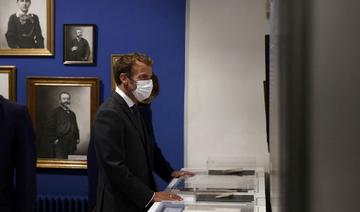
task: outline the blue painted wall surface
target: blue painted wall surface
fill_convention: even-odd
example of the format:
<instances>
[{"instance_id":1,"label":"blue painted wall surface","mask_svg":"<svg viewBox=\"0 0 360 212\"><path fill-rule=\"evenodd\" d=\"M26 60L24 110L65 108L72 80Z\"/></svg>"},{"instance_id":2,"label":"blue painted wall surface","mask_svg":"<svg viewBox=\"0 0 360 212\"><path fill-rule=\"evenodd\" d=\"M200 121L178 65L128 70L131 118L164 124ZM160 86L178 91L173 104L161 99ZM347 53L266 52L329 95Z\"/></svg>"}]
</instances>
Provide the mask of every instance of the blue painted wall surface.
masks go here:
<instances>
[{"instance_id":1,"label":"blue painted wall surface","mask_svg":"<svg viewBox=\"0 0 360 212\"><path fill-rule=\"evenodd\" d=\"M118 54L137 51L149 54L155 62L153 67L154 71L160 78L161 88L160 96L156 99L152 106L155 131L158 143L166 157L176 169L183 167L183 133L184 99L185 39L185 0L59 0L55 0L55 57L0 57L0 65L15 65L17 69L17 102L23 104L27 103L26 80L27 76L76 76L97 77L101 80L100 103L111 94L110 61L111 54ZM73 24L95 24L98 30L97 49L97 66L63 66L63 24ZM38 194L87 195L87 177L85 172L74 171L40 170L38 174ZM159 187L163 188L165 184L161 182Z\"/></svg>"}]
</instances>

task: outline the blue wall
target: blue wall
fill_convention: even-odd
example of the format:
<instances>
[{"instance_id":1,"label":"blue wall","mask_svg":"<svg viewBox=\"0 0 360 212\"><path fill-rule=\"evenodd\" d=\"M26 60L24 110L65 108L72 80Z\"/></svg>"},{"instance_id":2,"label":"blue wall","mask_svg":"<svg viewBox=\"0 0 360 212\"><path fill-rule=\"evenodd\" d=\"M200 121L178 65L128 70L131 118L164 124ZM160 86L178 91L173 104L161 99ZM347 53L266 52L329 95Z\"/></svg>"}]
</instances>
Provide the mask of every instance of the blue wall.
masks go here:
<instances>
[{"instance_id":1,"label":"blue wall","mask_svg":"<svg viewBox=\"0 0 360 212\"><path fill-rule=\"evenodd\" d=\"M0 57L0 65L15 65L17 69L17 101L22 104L26 104L27 99L26 88L26 76L82 76L97 77L102 81L100 103L111 94L110 61L111 54L118 54L137 51L149 54L155 62L153 67L154 71L159 77L161 85L160 95L152 105L155 131L158 143L166 157L176 169L183 167L183 137L184 97L185 41L185 8L186 0L55 0L55 57ZM63 66L63 24L72 24L96 24L98 29L97 50L97 66ZM87 195L87 179L86 172L66 170L40 170L38 174L38 194L54 194ZM160 183L160 187L164 188L164 183Z\"/></svg>"}]
</instances>

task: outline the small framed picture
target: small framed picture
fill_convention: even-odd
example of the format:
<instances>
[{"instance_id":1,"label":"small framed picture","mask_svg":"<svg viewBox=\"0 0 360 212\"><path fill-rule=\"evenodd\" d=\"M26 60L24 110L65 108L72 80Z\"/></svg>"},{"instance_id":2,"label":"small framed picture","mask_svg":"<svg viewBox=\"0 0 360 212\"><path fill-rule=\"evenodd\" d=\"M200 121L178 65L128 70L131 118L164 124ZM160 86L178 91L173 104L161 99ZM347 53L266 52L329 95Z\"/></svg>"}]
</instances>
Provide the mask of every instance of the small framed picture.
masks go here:
<instances>
[{"instance_id":1,"label":"small framed picture","mask_svg":"<svg viewBox=\"0 0 360 212\"><path fill-rule=\"evenodd\" d=\"M86 163L87 159L87 151L90 139L90 131L92 122L99 104L99 80L96 78L46 77L28 77L27 81L28 103L29 111L36 131L37 137L36 141L38 157L37 162L37 167L42 168L78 168L83 169L87 167Z\"/></svg>"},{"instance_id":2,"label":"small framed picture","mask_svg":"<svg viewBox=\"0 0 360 212\"><path fill-rule=\"evenodd\" d=\"M1 0L0 13L0 56L54 56L54 0Z\"/></svg>"},{"instance_id":3,"label":"small framed picture","mask_svg":"<svg viewBox=\"0 0 360 212\"><path fill-rule=\"evenodd\" d=\"M0 66L0 95L4 96L3 97L12 101L16 101L16 67L14 66Z\"/></svg>"},{"instance_id":4,"label":"small framed picture","mask_svg":"<svg viewBox=\"0 0 360 212\"><path fill-rule=\"evenodd\" d=\"M95 65L96 61L96 53L95 55L96 50L95 46L96 40L95 36L96 32L96 26L91 24L65 24L64 27L64 54L63 58L64 64L85 65Z\"/></svg>"},{"instance_id":5,"label":"small framed picture","mask_svg":"<svg viewBox=\"0 0 360 212\"><path fill-rule=\"evenodd\" d=\"M110 72L111 80L111 92L114 92L116 88L116 85L114 77L114 69L113 69L115 62L123 55L121 54L112 54L111 57L111 71L110 69L111 73Z\"/></svg>"}]
</instances>

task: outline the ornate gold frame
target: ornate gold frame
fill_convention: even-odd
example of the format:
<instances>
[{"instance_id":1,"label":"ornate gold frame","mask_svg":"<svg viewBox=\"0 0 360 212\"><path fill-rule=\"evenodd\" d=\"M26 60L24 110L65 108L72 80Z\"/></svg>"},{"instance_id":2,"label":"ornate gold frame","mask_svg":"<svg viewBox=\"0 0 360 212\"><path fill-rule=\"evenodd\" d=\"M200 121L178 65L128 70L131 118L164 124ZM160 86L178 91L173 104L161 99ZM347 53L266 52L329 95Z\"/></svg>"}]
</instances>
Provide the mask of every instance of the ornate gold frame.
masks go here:
<instances>
[{"instance_id":1,"label":"ornate gold frame","mask_svg":"<svg viewBox=\"0 0 360 212\"><path fill-rule=\"evenodd\" d=\"M8 92L9 90L8 97L9 95L9 100L14 101L16 101L16 67L14 66L0 66L0 73L3 73L8 74L9 78L9 85Z\"/></svg>"},{"instance_id":2,"label":"ornate gold frame","mask_svg":"<svg viewBox=\"0 0 360 212\"><path fill-rule=\"evenodd\" d=\"M47 40L46 44L46 48L40 49L22 48L16 49L0 49L0 56L53 56L54 54L54 0L46 0L47 6L46 4L47 27L46 36Z\"/></svg>"},{"instance_id":3,"label":"ornate gold frame","mask_svg":"<svg viewBox=\"0 0 360 212\"><path fill-rule=\"evenodd\" d=\"M93 121L97 110L99 105L99 82L98 78L90 77L27 77L27 99L29 111L33 122L34 128L36 128L36 101L37 103L36 91L37 87L42 86L63 86L86 87L91 87L91 99L90 112L91 110L90 119L90 126ZM80 169L87 169L87 160L67 160L47 158L37 158L37 168L57 168Z\"/></svg>"}]
</instances>

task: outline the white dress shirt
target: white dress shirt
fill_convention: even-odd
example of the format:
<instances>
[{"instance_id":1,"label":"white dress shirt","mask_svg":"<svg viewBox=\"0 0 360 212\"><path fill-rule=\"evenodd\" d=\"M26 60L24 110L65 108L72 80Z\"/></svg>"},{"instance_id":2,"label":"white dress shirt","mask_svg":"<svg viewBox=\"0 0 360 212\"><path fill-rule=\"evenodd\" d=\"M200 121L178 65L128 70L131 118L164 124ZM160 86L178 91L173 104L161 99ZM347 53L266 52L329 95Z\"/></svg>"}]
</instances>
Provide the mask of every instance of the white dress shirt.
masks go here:
<instances>
[{"instance_id":1,"label":"white dress shirt","mask_svg":"<svg viewBox=\"0 0 360 212\"><path fill-rule=\"evenodd\" d=\"M115 92L119 94L125 101L129 107L130 108L135 104L134 101L133 101L118 87L117 86Z\"/></svg>"}]
</instances>

